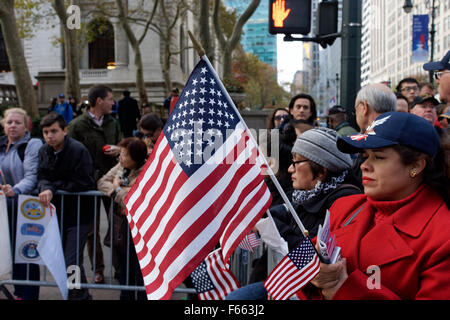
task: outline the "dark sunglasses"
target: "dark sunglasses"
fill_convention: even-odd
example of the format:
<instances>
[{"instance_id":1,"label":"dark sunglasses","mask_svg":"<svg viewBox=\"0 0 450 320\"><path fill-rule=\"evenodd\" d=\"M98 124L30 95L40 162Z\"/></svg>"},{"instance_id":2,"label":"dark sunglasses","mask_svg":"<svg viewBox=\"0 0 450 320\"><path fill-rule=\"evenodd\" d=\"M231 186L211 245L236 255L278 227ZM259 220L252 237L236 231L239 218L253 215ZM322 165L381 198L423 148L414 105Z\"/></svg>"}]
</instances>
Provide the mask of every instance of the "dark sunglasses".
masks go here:
<instances>
[{"instance_id":1,"label":"dark sunglasses","mask_svg":"<svg viewBox=\"0 0 450 320\"><path fill-rule=\"evenodd\" d=\"M278 120L277 121L286 119L288 116L289 115L277 115L279 116L275 116L274 119L274 120Z\"/></svg>"}]
</instances>

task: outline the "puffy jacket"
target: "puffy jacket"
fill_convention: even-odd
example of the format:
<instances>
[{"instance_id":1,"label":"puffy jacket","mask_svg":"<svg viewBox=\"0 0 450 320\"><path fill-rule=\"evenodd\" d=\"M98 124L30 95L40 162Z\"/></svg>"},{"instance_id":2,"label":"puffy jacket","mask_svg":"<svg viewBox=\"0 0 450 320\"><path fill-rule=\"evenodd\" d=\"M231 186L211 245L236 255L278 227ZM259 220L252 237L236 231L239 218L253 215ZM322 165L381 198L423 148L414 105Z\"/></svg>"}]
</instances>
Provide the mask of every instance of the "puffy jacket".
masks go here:
<instances>
[{"instance_id":1,"label":"puffy jacket","mask_svg":"<svg viewBox=\"0 0 450 320\"><path fill-rule=\"evenodd\" d=\"M38 153L42 145L42 141L40 139L30 138L30 134L28 132L24 138L11 145L8 153L5 153L8 142L8 137L3 135L0 139L0 168L7 184L10 184L16 194L29 194L35 189L37 181ZM25 149L23 162L18 153L19 145L27 144ZM5 182L1 181L2 185Z\"/></svg>"}]
</instances>

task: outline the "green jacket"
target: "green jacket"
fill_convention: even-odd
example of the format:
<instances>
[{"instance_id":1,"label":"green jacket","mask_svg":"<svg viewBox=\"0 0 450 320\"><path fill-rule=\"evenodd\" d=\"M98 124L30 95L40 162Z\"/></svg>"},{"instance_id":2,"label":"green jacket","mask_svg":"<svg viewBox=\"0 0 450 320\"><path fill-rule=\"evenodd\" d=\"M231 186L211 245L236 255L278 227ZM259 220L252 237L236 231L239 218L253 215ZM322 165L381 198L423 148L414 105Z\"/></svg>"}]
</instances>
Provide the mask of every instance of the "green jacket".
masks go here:
<instances>
[{"instance_id":1,"label":"green jacket","mask_svg":"<svg viewBox=\"0 0 450 320\"><path fill-rule=\"evenodd\" d=\"M335 129L340 136L348 136L353 135L358 133L357 130L350 126L348 122L344 121L345 122L340 123Z\"/></svg>"},{"instance_id":2,"label":"green jacket","mask_svg":"<svg viewBox=\"0 0 450 320\"><path fill-rule=\"evenodd\" d=\"M68 132L69 136L81 142L88 149L93 161L95 171L94 173L95 181L99 180L104 175L113 167L117 164L117 159L104 154L102 148L105 145L117 145L119 141L119 128L114 118L110 115L105 115L103 121L102 126L98 126L90 116L88 112L84 112L83 114L72 120L68 127Z\"/></svg>"}]
</instances>

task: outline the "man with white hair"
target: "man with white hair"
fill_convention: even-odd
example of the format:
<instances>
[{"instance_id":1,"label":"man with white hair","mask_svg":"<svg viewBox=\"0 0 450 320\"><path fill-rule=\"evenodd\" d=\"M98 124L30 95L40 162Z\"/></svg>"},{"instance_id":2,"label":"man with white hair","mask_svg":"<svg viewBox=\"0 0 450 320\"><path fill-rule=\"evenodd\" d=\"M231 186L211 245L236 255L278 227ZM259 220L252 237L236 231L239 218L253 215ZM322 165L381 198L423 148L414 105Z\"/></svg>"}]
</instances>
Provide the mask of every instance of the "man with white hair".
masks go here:
<instances>
[{"instance_id":1,"label":"man with white hair","mask_svg":"<svg viewBox=\"0 0 450 320\"><path fill-rule=\"evenodd\" d=\"M363 134L373 121L381 114L387 112L396 111L397 101L395 94L386 86L382 84L369 84L360 89L355 100L355 111L356 121Z\"/></svg>"},{"instance_id":2,"label":"man with white hair","mask_svg":"<svg viewBox=\"0 0 450 320\"><path fill-rule=\"evenodd\" d=\"M383 84L369 84L360 89L355 100L355 111L356 121L360 129L360 133L364 133L376 118L383 113L392 111L396 111L397 105L397 99L394 93L388 87ZM362 175L360 166L364 161L364 159L360 153L354 159L352 169L354 176L358 179L360 183L359 187L363 190L362 179Z\"/></svg>"}]
</instances>

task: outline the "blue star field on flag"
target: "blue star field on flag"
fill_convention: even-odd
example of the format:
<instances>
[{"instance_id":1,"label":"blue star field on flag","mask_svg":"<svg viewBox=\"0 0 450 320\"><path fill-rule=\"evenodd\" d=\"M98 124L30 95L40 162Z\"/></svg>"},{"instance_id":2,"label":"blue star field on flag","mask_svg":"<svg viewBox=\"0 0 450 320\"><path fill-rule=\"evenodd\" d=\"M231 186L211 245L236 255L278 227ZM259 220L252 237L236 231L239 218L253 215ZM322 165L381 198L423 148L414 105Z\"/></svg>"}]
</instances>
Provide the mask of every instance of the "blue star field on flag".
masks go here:
<instances>
[{"instance_id":1,"label":"blue star field on flag","mask_svg":"<svg viewBox=\"0 0 450 320\"><path fill-rule=\"evenodd\" d=\"M316 251L309 240L305 239L306 240L303 240L299 246L292 251L288 253L288 255L292 262L296 265L298 269L302 269L309 263L310 263L316 253Z\"/></svg>"},{"instance_id":2,"label":"blue star field on flag","mask_svg":"<svg viewBox=\"0 0 450 320\"><path fill-rule=\"evenodd\" d=\"M206 262L204 261L192 272L191 277L192 281L196 290L197 294L199 294L210 291L215 289L213 282L212 282L208 273L207 270Z\"/></svg>"},{"instance_id":3,"label":"blue star field on flag","mask_svg":"<svg viewBox=\"0 0 450 320\"><path fill-rule=\"evenodd\" d=\"M229 134L240 120L234 109L219 85L214 72L211 70L205 61L201 60L192 73L180 97L163 130L178 161L185 173L190 176L211 157L227 138L227 129Z\"/></svg>"}]
</instances>

